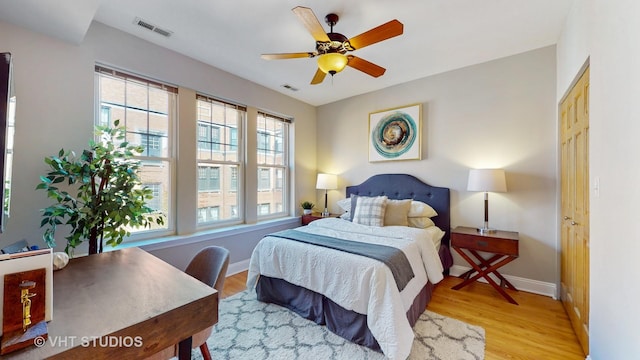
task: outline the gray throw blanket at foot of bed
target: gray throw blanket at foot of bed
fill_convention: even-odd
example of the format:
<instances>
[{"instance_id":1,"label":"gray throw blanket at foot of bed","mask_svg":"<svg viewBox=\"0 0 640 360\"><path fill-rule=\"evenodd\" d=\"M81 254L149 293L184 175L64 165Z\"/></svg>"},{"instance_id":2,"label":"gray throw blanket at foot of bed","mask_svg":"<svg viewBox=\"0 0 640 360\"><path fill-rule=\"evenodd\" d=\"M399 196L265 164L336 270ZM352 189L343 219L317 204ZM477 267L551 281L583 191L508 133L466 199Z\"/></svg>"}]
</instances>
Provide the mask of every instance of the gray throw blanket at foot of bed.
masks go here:
<instances>
[{"instance_id":1,"label":"gray throw blanket at foot of bed","mask_svg":"<svg viewBox=\"0 0 640 360\"><path fill-rule=\"evenodd\" d=\"M308 233L291 229L287 229L276 233L269 234L269 236L292 240L342 251L349 253L363 256L380 261L387 265L393 275L399 291L402 291L409 281L415 276L406 255L399 249L390 246L367 243L342 239L321 235Z\"/></svg>"}]
</instances>

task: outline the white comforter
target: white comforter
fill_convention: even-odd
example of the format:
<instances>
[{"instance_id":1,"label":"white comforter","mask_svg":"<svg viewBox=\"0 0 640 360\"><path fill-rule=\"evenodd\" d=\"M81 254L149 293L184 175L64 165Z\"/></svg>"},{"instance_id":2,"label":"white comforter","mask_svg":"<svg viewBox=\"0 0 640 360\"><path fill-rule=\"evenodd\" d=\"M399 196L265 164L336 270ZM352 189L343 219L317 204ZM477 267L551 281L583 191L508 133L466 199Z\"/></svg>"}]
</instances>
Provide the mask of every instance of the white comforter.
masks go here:
<instances>
[{"instance_id":1,"label":"white comforter","mask_svg":"<svg viewBox=\"0 0 640 360\"><path fill-rule=\"evenodd\" d=\"M267 236L259 242L253 252L250 263L247 282L248 289L255 287L259 274L285 280L291 283L325 295L344 308L367 316L368 327L378 342L384 354L391 359L406 359L410 352L414 336L406 315L414 299L429 279L434 285L443 279L443 269L435 244L445 234L435 226L423 229L398 226L372 227L332 218L318 220L296 230L351 240L392 246L402 250L411 264L415 276L400 293L388 267L377 260L293 241Z\"/></svg>"}]
</instances>

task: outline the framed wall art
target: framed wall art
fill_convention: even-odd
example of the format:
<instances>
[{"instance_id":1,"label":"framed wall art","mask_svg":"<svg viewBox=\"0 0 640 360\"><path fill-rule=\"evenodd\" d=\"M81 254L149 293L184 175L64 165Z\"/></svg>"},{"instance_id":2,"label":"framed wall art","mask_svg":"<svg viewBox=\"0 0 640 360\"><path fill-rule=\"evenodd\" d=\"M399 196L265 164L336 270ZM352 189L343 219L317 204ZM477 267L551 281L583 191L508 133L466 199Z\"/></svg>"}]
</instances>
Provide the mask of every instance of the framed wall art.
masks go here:
<instances>
[{"instance_id":1,"label":"framed wall art","mask_svg":"<svg viewBox=\"0 0 640 360\"><path fill-rule=\"evenodd\" d=\"M369 114L369 162L404 160L421 160L421 124L422 104L415 104L402 107L374 112Z\"/></svg>"}]
</instances>

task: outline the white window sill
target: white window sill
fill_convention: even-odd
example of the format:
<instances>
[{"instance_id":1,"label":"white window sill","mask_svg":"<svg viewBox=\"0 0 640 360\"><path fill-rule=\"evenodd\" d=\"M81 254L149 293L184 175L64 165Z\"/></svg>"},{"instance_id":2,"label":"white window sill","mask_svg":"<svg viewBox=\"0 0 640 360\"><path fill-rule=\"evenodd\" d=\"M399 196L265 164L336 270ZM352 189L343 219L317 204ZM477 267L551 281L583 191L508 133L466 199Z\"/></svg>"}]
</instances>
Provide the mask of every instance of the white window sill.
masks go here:
<instances>
[{"instance_id":1,"label":"white window sill","mask_svg":"<svg viewBox=\"0 0 640 360\"><path fill-rule=\"evenodd\" d=\"M179 246L217 239L235 235L287 224L300 226L300 217L287 217L270 220L266 220L255 224L242 224L221 228L209 229L186 235L173 235L150 239L126 241L122 243L115 248L107 247L111 250L134 247L140 247L147 251L151 251Z\"/></svg>"}]
</instances>

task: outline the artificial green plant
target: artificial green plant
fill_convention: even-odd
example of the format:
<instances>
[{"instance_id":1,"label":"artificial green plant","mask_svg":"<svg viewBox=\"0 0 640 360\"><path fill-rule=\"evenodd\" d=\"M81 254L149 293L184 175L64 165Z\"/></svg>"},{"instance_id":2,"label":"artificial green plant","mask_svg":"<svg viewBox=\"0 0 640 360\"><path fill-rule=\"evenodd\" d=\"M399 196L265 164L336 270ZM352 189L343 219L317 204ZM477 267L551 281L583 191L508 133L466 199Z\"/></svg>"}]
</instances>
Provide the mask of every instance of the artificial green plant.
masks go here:
<instances>
[{"instance_id":1,"label":"artificial green plant","mask_svg":"<svg viewBox=\"0 0 640 360\"><path fill-rule=\"evenodd\" d=\"M164 217L146 205L146 201L152 199L152 190L142 186L138 173L142 165L134 156L143 153L144 147L137 145L133 145L125 141L126 129L116 120L113 127L99 125L95 128L98 141L90 140L88 150L84 149L79 159L74 152L61 149L57 156L48 156L44 160L51 170L45 175L40 177L41 182L35 187L46 191L48 197L56 202L42 210L43 216L41 227L47 227L42 238L49 247L55 247L55 234L58 226L66 225L71 227L67 240L65 252L72 256L75 248L85 241L89 242L89 254L101 253L105 242L114 247L121 243L125 237L130 235L129 228L142 227L149 227L154 223L164 225Z\"/></svg>"},{"instance_id":2,"label":"artificial green plant","mask_svg":"<svg viewBox=\"0 0 640 360\"><path fill-rule=\"evenodd\" d=\"M310 210L314 208L315 206L315 204L309 201L302 201L300 205L302 209Z\"/></svg>"}]
</instances>

